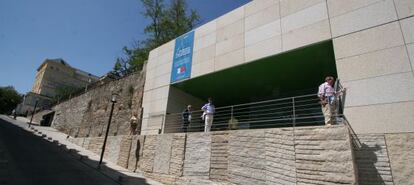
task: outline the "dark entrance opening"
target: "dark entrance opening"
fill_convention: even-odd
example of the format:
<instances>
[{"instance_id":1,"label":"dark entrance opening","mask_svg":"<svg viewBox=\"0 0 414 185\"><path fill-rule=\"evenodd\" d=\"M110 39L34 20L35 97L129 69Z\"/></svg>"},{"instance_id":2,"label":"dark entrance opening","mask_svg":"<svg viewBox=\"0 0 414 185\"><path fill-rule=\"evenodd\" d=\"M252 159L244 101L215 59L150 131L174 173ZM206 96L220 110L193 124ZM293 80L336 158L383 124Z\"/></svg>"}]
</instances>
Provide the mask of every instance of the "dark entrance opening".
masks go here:
<instances>
[{"instance_id":1,"label":"dark entrance opening","mask_svg":"<svg viewBox=\"0 0 414 185\"><path fill-rule=\"evenodd\" d=\"M42 116L42 119L40 123L41 126L51 126L51 122L52 123L55 112L56 111L52 111L52 112L46 114Z\"/></svg>"},{"instance_id":2,"label":"dark entrance opening","mask_svg":"<svg viewBox=\"0 0 414 185\"><path fill-rule=\"evenodd\" d=\"M187 80L173 84L172 87L202 101L206 101L208 97L212 97L216 107L221 107L282 98L316 94L319 86L327 75L337 76L333 46L332 41L326 41L283 53L268 57L220 71ZM181 101L182 105L176 105L177 101L171 100L173 97L170 89L170 99L168 104L167 113L179 112L181 110L171 107L185 107L186 103ZM227 123L231 122L232 117L225 117L223 123ZM251 109L248 117L252 116ZM251 122L247 127L252 128ZM240 122L241 118L236 120ZM320 113L320 106L318 110Z\"/></svg>"}]
</instances>

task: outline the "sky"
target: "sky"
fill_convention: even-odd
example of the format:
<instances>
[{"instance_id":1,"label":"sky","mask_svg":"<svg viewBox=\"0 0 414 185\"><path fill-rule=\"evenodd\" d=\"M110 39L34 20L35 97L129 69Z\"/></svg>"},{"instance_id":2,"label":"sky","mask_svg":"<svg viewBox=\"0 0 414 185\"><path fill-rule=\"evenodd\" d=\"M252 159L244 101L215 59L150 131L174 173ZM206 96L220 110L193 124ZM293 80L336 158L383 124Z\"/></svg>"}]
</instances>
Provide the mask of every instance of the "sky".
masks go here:
<instances>
[{"instance_id":1,"label":"sky","mask_svg":"<svg viewBox=\"0 0 414 185\"><path fill-rule=\"evenodd\" d=\"M14 86L19 93L25 93L31 91L37 68L46 59L62 58L73 67L83 70L98 76L102 76L111 70L117 57L122 56L122 47L131 46L134 41L145 39L144 28L149 21L141 15L143 8L139 0L16 0L0 0L0 86ZM250 0L187 0L188 8L197 10L201 18L200 26L236 8L245 4Z\"/></svg>"}]
</instances>

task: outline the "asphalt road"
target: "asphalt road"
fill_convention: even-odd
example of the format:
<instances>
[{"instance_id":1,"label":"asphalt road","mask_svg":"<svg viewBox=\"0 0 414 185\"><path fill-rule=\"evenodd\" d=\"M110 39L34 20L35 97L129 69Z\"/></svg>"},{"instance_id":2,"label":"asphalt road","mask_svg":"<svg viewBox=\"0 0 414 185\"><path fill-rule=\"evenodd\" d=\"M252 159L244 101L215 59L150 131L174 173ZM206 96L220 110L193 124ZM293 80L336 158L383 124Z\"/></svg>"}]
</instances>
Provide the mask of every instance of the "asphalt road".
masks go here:
<instances>
[{"instance_id":1,"label":"asphalt road","mask_svg":"<svg viewBox=\"0 0 414 185\"><path fill-rule=\"evenodd\" d=\"M118 183L88 166L80 162L70 155L59 149L56 145L41 138L33 135L27 131L5 120L0 118L0 185L114 185Z\"/></svg>"}]
</instances>

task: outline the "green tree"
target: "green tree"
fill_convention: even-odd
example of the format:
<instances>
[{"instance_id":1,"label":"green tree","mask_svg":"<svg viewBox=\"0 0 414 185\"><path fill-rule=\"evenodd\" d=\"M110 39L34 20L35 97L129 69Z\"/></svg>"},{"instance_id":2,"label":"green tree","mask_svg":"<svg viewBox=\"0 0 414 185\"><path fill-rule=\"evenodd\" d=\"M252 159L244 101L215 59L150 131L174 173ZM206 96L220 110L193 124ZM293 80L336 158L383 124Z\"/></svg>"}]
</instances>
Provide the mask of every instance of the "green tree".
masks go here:
<instances>
[{"instance_id":1,"label":"green tree","mask_svg":"<svg viewBox=\"0 0 414 185\"><path fill-rule=\"evenodd\" d=\"M132 72L141 70L144 64L144 63L147 59L148 52L146 48L138 46L137 46L133 48L135 49L130 49L126 47L123 48L124 57L118 57L113 68L113 72L119 76L123 76Z\"/></svg>"},{"instance_id":2,"label":"green tree","mask_svg":"<svg viewBox=\"0 0 414 185\"><path fill-rule=\"evenodd\" d=\"M119 56L116 60L115 64L113 68L113 72L118 75L121 76L125 74L123 73L127 73L128 69L128 61L125 61L125 59L120 57Z\"/></svg>"},{"instance_id":3,"label":"green tree","mask_svg":"<svg viewBox=\"0 0 414 185\"><path fill-rule=\"evenodd\" d=\"M141 2L146 10L142 13L146 18L150 19L151 23L145 27L144 32L148 34L148 38L145 42L146 47L154 47L155 49L156 45L158 45L162 44L164 39L166 38L163 38L165 35L163 31L165 27L164 21L166 16L165 14L164 1L162 0L141 0Z\"/></svg>"},{"instance_id":4,"label":"green tree","mask_svg":"<svg viewBox=\"0 0 414 185\"><path fill-rule=\"evenodd\" d=\"M12 86L9 86L5 87L0 87L0 114L12 113L11 112L12 110L16 108L16 107L22 100L22 95L20 95Z\"/></svg>"},{"instance_id":5,"label":"green tree","mask_svg":"<svg viewBox=\"0 0 414 185\"><path fill-rule=\"evenodd\" d=\"M187 10L188 8L185 0L171 0L170 5L166 7L163 0L140 0L146 10L141 14L150 20L150 24L145 27L143 32L147 34L146 40L135 42L131 48L125 47L123 49L123 57L118 57L112 71L121 76L125 75L132 72L141 70L145 62L148 58L149 52L153 49L193 29L195 25L199 20L199 14L194 10Z\"/></svg>"},{"instance_id":6,"label":"green tree","mask_svg":"<svg viewBox=\"0 0 414 185\"><path fill-rule=\"evenodd\" d=\"M166 11L164 18L163 24L163 28L166 32L165 38L166 38L163 43L167 42L193 29L196 22L197 23L199 19L199 17L198 13L194 10L190 10L190 14L188 15L187 16L186 9L187 11L187 6L184 0L172 0L171 5Z\"/></svg>"}]
</instances>

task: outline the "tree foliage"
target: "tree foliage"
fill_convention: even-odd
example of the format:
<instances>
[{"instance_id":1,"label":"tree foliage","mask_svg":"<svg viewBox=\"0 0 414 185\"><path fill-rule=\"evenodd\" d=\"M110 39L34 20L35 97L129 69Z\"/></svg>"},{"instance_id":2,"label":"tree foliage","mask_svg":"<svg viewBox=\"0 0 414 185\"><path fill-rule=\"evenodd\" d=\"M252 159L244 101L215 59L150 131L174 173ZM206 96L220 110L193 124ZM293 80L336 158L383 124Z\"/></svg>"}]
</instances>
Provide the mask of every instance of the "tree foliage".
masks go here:
<instances>
[{"instance_id":1,"label":"tree foliage","mask_svg":"<svg viewBox=\"0 0 414 185\"><path fill-rule=\"evenodd\" d=\"M20 95L12 86L9 86L5 87L0 87L0 114L12 113L11 112L12 110L16 108L16 107L22 100L22 95Z\"/></svg>"},{"instance_id":2,"label":"tree foliage","mask_svg":"<svg viewBox=\"0 0 414 185\"><path fill-rule=\"evenodd\" d=\"M199 20L199 14L194 10L188 10L185 0L171 0L170 4L167 7L164 0L140 0L145 9L142 15L149 19L150 23L144 29L144 33L146 33L147 38L144 40L135 42L131 48L125 47L123 49L124 57L117 57L113 70L113 72L121 76L128 74L132 72L141 70L145 62L148 58L148 55L151 50L193 29L195 25Z\"/></svg>"}]
</instances>

